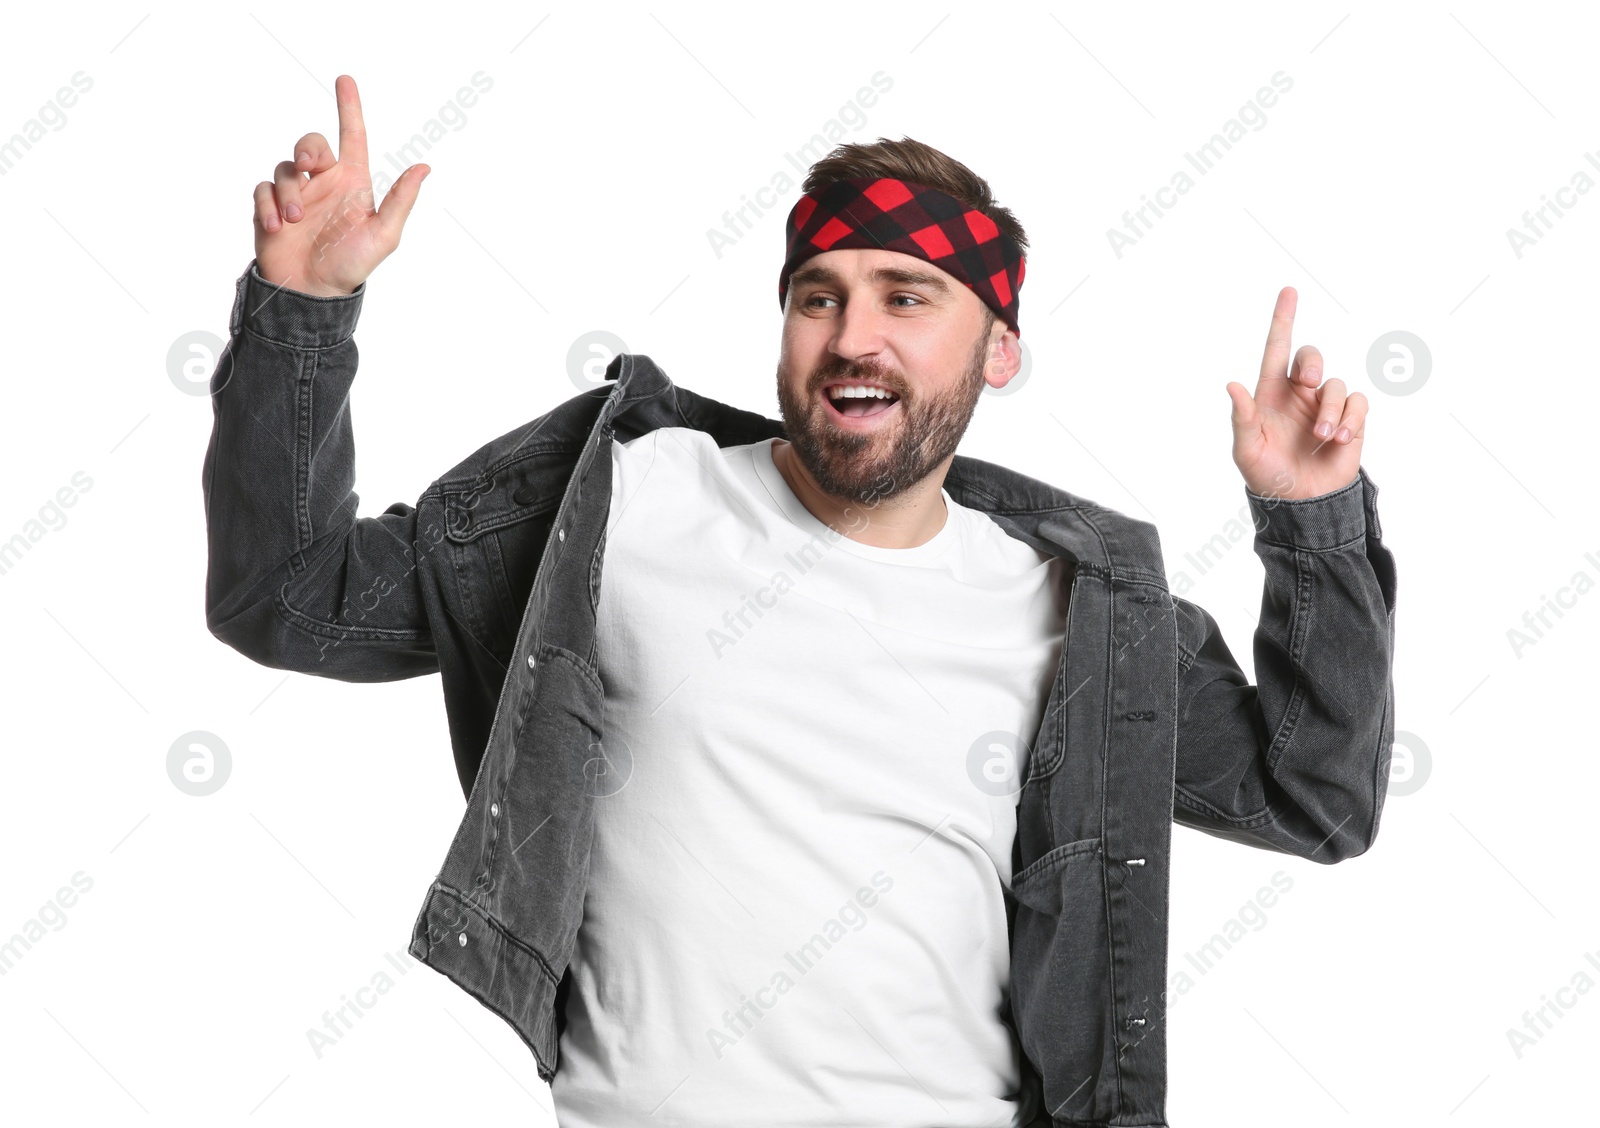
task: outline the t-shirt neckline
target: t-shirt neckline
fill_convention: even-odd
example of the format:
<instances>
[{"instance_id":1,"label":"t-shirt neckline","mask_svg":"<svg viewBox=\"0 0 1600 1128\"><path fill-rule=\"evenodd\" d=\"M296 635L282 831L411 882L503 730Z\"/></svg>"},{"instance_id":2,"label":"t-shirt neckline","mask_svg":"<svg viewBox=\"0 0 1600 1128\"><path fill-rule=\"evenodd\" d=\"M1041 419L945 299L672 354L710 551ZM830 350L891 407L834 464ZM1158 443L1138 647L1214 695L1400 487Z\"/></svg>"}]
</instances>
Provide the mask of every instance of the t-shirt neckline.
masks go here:
<instances>
[{"instance_id":1,"label":"t-shirt neckline","mask_svg":"<svg viewBox=\"0 0 1600 1128\"><path fill-rule=\"evenodd\" d=\"M913 565L926 563L945 553L959 538L957 505L941 485L940 494L946 506L946 519L938 532L923 544L907 548L889 548L865 544L851 538L845 530L849 526L849 518L837 528L831 528L810 512L794 492L774 463L773 450L778 438L770 439L754 444L754 462L757 474L780 511L809 536L816 536L860 558L889 563Z\"/></svg>"}]
</instances>

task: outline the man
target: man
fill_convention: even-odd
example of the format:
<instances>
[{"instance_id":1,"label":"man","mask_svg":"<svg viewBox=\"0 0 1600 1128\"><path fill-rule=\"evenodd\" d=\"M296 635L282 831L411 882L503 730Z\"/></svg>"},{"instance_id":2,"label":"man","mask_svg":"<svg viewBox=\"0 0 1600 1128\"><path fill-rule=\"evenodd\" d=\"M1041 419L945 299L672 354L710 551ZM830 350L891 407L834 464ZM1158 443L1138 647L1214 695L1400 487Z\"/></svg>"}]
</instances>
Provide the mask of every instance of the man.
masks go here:
<instances>
[{"instance_id":1,"label":"man","mask_svg":"<svg viewBox=\"0 0 1600 1128\"><path fill-rule=\"evenodd\" d=\"M348 395L364 279L395 247L427 166L409 168L374 211L357 88L339 77L340 156L313 132L255 193L256 258L239 281L229 344L212 382L216 420L205 468L210 554L206 620L217 637L264 664L359 682L440 672L467 812L418 918L410 950L507 1020L532 1049L564 1125L1165 1125L1166 885L1171 823L1329 863L1364 852L1376 836L1392 740L1394 564L1377 528L1376 488L1359 468L1367 400L1322 375L1315 348L1288 357L1295 291L1280 293L1255 395L1233 382L1233 458L1244 477L1267 579L1250 686L1207 613L1167 591L1154 528L998 466L954 454L985 384L1001 388L1017 374L1024 231L968 168L913 140L843 147L813 167L786 227L778 422L676 387L646 356L617 356L607 381L481 448L409 504L357 519Z\"/></svg>"}]
</instances>

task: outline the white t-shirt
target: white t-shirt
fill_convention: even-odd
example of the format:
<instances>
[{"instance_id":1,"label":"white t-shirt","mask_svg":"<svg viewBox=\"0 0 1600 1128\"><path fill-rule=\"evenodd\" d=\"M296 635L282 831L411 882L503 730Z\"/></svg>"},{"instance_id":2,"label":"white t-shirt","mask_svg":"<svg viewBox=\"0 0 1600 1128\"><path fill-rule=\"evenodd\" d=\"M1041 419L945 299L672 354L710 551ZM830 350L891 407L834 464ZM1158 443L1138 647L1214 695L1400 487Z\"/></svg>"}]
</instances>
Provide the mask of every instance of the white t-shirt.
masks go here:
<instances>
[{"instance_id":1,"label":"white t-shirt","mask_svg":"<svg viewBox=\"0 0 1600 1128\"><path fill-rule=\"evenodd\" d=\"M561 1128L748 1128L753 1124L824 1128L1001 1128L1037 1114L1019 1106L1020 1047L1000 1016L1009 988L1009 948L1002 887L1009 887L1020 782L1059 658L1066 599L1060 561L1010 536L984 514L943 497L949 516L933 539L907 550L861 545L810 515L772 462L773 439L721 449L705 431L667 426L612 447L614 478L598 615L606 772L598 778L591 867L553 1093Z\"/></svg>"}]
</instances>

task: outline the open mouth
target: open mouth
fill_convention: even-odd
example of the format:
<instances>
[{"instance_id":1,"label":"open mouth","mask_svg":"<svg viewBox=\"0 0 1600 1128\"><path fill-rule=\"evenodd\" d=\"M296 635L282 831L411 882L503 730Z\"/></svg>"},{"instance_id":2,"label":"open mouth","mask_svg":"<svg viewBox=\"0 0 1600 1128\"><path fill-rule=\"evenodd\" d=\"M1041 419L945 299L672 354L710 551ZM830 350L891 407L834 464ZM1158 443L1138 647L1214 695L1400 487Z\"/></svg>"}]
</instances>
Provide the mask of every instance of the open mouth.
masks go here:
<instances>
[{"instance_id":1,"label":"open mouth","mask_svg":"<svg viewBox=\"0 0 1600 1128\"><path fill-rule=\"evenodd\" d=\"M867 419L882 416L893 411L899 403L899 396L887 389L862 385L828 385L822 391L822 396L833 416L845 419Z\"/></svg>"}]
</instances>

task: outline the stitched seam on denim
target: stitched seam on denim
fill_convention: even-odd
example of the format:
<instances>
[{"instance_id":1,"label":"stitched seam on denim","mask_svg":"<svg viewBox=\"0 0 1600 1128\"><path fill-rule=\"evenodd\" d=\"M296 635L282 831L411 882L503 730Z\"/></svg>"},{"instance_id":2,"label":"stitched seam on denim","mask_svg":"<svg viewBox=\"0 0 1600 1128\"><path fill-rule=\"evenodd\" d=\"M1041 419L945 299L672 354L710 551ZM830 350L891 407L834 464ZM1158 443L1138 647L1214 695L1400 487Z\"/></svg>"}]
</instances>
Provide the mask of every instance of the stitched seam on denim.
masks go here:
<instances>
[{"instance_id":1,"label":"stitched seam on denim","mask_svg":"<svg viewBox=\"0 0 1600 1128\"><path fill-rule=\"evenodd\" d=\"M1015 893L1018 886L1025 886L1046 876L1053 875L1063 868L1068 862L1086 856L1098 856L1101 852L1101 838L1074 841L1056 845L1014 877L1011 891Z\"/></svg>"},{"instance_id":2,"label":"stitched seam on denim","mask_svg":"<svg viewBox=\"0 0 1600 1128\"><path fill-rule=\"evenodd\" d=\"M239 332L265 342L301 353L315 354L338 347L348 342L353 336L354 330L337 340L327 344L308 344L304 342L276 337L262 331L257 327L251 325L246 321L241 321Z\"/></svg>"},{"instance_id":3,"label":"stitched seam on denim","mask_svg":"<svg viewBox=\"0 0 1600 1128\"><path fill-rule=\"evenodd\" d=\"M509 576L506 568L504 550L499 535L493 535L484 540L490 580L495 590L495 596L508 621L519 617L520 609L512 607L513 598Z\"/></svg>"},{"instance_id":4,"label":"stitched seam on denim","mask_svg":"<svg viewBox=\"0 0 1600 1128\"><path fill-rule=\"evenodd\" d=\"M1178 658L1178 670L1180 674L1191 668L1204 644L1204 636L1205 624L1203 614L1200 619L1201 640L1194 650L1190 650L1183 641L1183 625L1191 619L1182 612L1178 605L1181 600L1200 611L1198 605L1173 594L1172 602L1175 630L1175 641Z\"/></svg>"},{"instance_id":5,"label":"stitched seam on denim","mask_svg":"<svg viewBox=\"0 0 1600 1128\"><path fill-rule=\"evenodd\" d=\"M1066 731L1066 717L1068 713L1068 695L1066 691L1067 640L1071 633L1072 615L1076 601L1075 591L1079 573L1074 569L1072 579L1068 585L1066 612L1063 625L1062 650L1056 663L1052 693L1058 702L1055 712L1045 714L1041 717L1039 730L1041 734L1049 722L1059 717L1060 742L1057 746L1048 750L1044 767L1035 759L1030 759L1029 774L1023 785L1035 778L1046 779L1055 775L1065 759ZM1039 755L1041 749L1035 748L1032 753L1035 758ZM1048 789L1041 789L1047 791L1044 797L1048 811Z\"/></svg>"},{"instance_id":6,"label":"stitched seam on denim","mask_svg":"<svg viewBox=\"0 0 1600 1128\"><path fill-rule=\"evenodd\" d=\"M1305 557L1298 551L1293 554L1294 574L1294 599L1289 628L1288 658L1294 679L1289 700L1277 732L1269 745L1264 761L1268 774L1275 774L1277 766L1292 739L1305 703L1307 688L1304 671L1304 656L1306 641L1311 632L1311 598L1313 582Z\"/></svg>"},{"instance_id":7,"label":"stitched seam on denim","mask_svg":"<svg viewBox=\"0 0 1600 1128\"><path fill-rule=\"evenodd\" d=\"M1121 1065L1120 1038L1116 1017L1120 995L1116 970L1118 955L1107 869L1103 864L1100 868L1106 944L1107 978L1109 982L1109 1003L1107 1019L1110 1026L1109 1039L1120 1051L1113 1055L1112 1075L1117 1107L1122 1108L1125 1102ZM1105 638L1106 651L1101 657L1105 671L1100 730L1106 749L1112 744L1113 684L1118 677L1116 657L1116 617L1115 580L1108 580L1104 588L1108 622ZM1097 829L1099 838L1103 843L1107 825L1108 777L1111 756L1100 756L1100 805ZM1101 555L1109 561L1104 538L1098 526L1088 520L1089 527L1101 542Z\"/></svg>"},{"instance_id":8,"label":"stitched seam on denim","mask_svg":"<svg viewBox=\"0 0 1600 1128\"><path fill-rule=\"evenodd\" d=\"M1226 814L1189 791L1182 786L1174 783L1175 798L1189 808L1210 818L1217 822L1239 829L1253 829L1277 821L1285 813L1268 806L1261 811L1247 816L1233 816Z\"/></svg>"},{"instance_id":9,"label":"stitched seam on denim","mask_svg":"<svg viewBox=\"0 0 1600 1128\"><path fill-rule=\"evenodd\" d=\"M461 545L471 544L482 537L553 511L559 507L559 498L533 506L509 510L493 518L478 518L470 524L470 531L462 532L447 525L446 536L455 543ZM575 468L575 464L566 473L570 479Z\"/></svg>"},{"instance_id":10,"label":"stitched seam on denim","mask_svg":"<svg viewBox=\"0 0 1600 1128\"><path fill-rule=\"evenodd\" d=\"M1049 506L1027 506L1012 508L1000 507L998 498L992 493L984 489L974 481L962 481L962 489L985 499L989 502L991 511L1007 515L1032 515L1072 511L1082 511L1086 514L1099 513L1116 513L1108 507L1084 500ZM1007 468L999 467L1002 471Z\"/></svg>"},{"instance_id":11,"label":"stitched seam on denim","mask_svg":"<svg viewBox=\"0 0 1600 1128\"><path fill-rule=\"evenodd\" d=\"M1041 721L1041 732L1045 723L1054 720L1061 736L1056 747L1049 749L1046 766L1038 767L1030 763L1030 777L1048 779L1054 776L1065 760L1066 720L1068 712L1066 666L1065 656L1066 638L1070 631L1064 627L1063 638L1063 656L1056 664L1054 692L1059 702L1054 713L1046 715ZM1036 756L1039 750L1034 749Z\"/></svg>"},{"instance_id":12,"label":"stitched seam on denim","mask_svg":"<svg viewBox=\"0 0 1600 1128\"><path fill-rule=\"evenodd\" d=\"M1112 1073L1116 1107L1120 1109L1126 1105L1126 1098L1122 1065L1122 1037L1117 1019L1120 1006L1121 991L1118 985L1117 958L1109 869L1103 862L1099 868L1105 917L1108 995L1107 1019L1110 1026L1110 1040L1117 1050L1113 1057Z\"/></svg>"},{"instance_id":13,"label":"stitched seam on denim","mask_svg":"<svg viewBox=\"0 0 1600 1128\"><path fill-rule=\"evenodd\" d=\"M1082 515L1083 524L1093 533L1099 545L1101 558L1111 560L1103 530L1093 519L1096 515L1121 516L1114 511L1101 506L1073 505L1048 506L1008 509L996 507L992 495L978 488L966 487L973 493L985 498L990 504L987 515L1018 516L1036 516L1043 513L1076 512ZM1162 591L1170 590L1166 576L1139 567L1121 568L1111 565L1102 565L1092 561L1078 561L1080 565L1095 573L1118 582L1150 586Z\"/></svg>"},{"instance_id":14,"label":"stitched seam on denim","mask_svg":"<svg viewBox=\"0 0 1600 1128\"><path fill-rule=\"evenodd\" d=\"M454 545L451 552L451 570L465 617L463 625L483 646L484 622L477 601L474 597L471 585L467 581L466 555L469 550L466 546Z\"/></svg>"},{"instance_id":15,"label":"stitched seam on denim","mask_svg":"<svg viewBox=\"0 0 1600 1128\"><path fill-rule=\"evenodd\" d=\"M518 454L486 468L480 473L450 480L440 480L434 484L447 502L457 494L477 494L484 491L486 485L494 482L508 468L534 455L556 452L572 456L572 462L563 469L563 479L570 480L584 446L573 447L568 443L546 445L526 454ZM447 521L446 535L458 544L470 543L487 534L559 508L563 496L551 495L536 503L518 505L512 495L510 506L488 516L480 516L471 523L469 531L458 531Z\"/></svg>"},{"instance_id":16,"label":"stitched seam on denim","mask_svg":"<svg viewBox=\"0 0 1600 1128\"><path fill-rule=\"evenodd\" d=\"M550 657L564 661L581 675L598 692L603 695L604 691L603 683L596 672L576 653L558 645L542 642L540 649ZM579 718L587 727L596 728L599 727L583 718Z\"/></svg>"},{"instance_id":17,"label":"stitched seam on denim","mask_svg":"<svg viewBox=\"0 0 1600 1128\"><path fill-rule=\"evenodd\" d=\"M310 468L309 439L312 411L311 406L316 364L316 354L310 354L303 362L295 380L295 435L293 447L296 533L298 543L291 557L292 574L299 575L307 566L304 553L313 540L309 511Z\"/></svg>"},{"instance_id":18,"label":"stitched seam on denim","mask_svg":"<svg viewBox=\"0 0 1600 1128\"><path fill-rule=\"evenodd\" d=\"M577 457L581 452L586 438L575 443L570 439L553 438L539 445L523 447L474 473L451 478L439 478L434 485L444 492L460 492L498 476L503 471L531 458L556 453ZM529 507L517 507L519 511Z\"/></svg>"},{"instance_id":19,"label":"stitched seam on denim","mask_svg":"<svg viewBox=\"0 0 1600 1128\"><path fill-rule=\"evenodd\" d=\"M306 614L290 605L281 588L274 597L274 606L280 618L290 625L314 634L346 640L391 641L418 641L431 640L433 635L430 629L417 630L394 628L358 627L326 622Z\"/></svg>"},{"instance_id":20,"label":"stitched seam on denim","mask_svg":"<svg viewBox=\"0 0 1600 1128\"><path fill-rule=\"evenodd\" d=\"M555 975L549 964L536 948L521 940L506 927L499 919L478 903L463 892L441 881L434 883L439 891L450 896L463 906L473 912L482 920L491 926L513 946L527 953L535 960L543 974L554 984L559 986L559 977Z\"/></svg>"},{"instance_id":21,"label":"stitched seam on denim","mask_svg":"<svg viewBox=\"0 0 1600 1128\"><path fill-rule=\"evenodd\" d=\"M1274 540L1260 533L1256 534L1261 542L1291 551L1317 554L1343 551L1365 542L1367 535L1365 529L1350 539L1332 546L1320 547L1312 547L1298 542Z\"/></svg>"}]
</instances>

